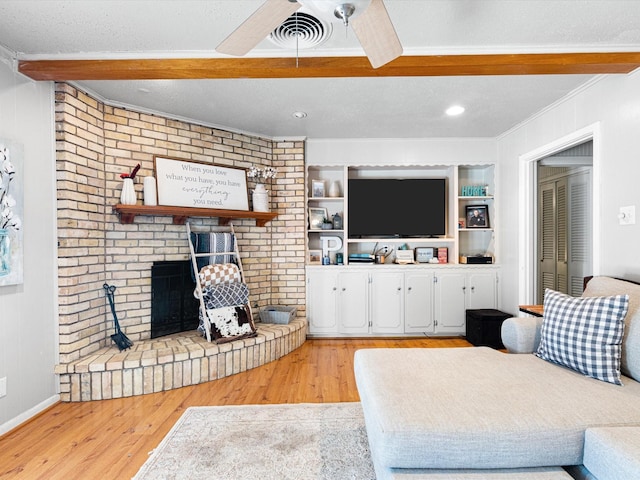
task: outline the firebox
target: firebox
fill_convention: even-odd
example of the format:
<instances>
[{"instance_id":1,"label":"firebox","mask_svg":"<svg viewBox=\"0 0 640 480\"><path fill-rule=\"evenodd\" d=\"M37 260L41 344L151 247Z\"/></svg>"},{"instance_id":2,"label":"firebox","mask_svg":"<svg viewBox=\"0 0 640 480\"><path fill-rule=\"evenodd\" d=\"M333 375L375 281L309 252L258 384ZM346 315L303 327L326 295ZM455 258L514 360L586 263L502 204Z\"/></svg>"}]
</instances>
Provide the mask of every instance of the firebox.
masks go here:
<instances>
[{"instance_id":1,"label":"firebox","mask_svg":"<svg viewBox=\"0 0 640 480\"><path fill-rule=\"evenodd\" d=\"M199 303L193 294L195 286L192 276L191 261L160 261L152 264L151 281L152 290L151 299L151 339L174 333L197 329L199 323L198 314Z\"/></svg>"}]
</instances>

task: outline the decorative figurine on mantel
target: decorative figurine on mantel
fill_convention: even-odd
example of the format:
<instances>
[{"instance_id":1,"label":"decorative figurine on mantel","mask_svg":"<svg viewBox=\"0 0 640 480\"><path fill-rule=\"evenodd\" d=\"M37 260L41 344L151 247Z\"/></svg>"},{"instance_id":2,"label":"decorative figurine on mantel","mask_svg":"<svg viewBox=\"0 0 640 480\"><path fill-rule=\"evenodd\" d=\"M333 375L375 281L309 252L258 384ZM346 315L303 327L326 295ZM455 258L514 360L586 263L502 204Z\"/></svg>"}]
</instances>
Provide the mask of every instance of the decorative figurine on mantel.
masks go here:
<instances>
[{"instance_id":1,"label":"decorative figurine on mantel","mask_svg":"<svg viewBox=\"0 0 640 480\"><path fill-rule=\"evenodd\" d=\"M254 179L257 183L252 195L253 205L253 211L262 212L269 212L269 193L266 189L264 184L260 182L260 178L264 178L265 181L275 178L277 174L277 169L273 167L265 167L262 169L252 166L247 173L247 177Z\"/></svg>"}]
</instances>

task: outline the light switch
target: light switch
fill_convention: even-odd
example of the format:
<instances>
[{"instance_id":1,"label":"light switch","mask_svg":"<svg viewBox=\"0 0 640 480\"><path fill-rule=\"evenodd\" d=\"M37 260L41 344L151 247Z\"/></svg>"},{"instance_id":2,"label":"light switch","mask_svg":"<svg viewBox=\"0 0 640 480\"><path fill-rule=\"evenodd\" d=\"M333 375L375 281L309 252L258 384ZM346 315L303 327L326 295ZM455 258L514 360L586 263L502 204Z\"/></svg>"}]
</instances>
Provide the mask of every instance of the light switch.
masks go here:
<instances>
[{"instance_id":1,"label":"light switch","mask_svg":"<svg viewBox=\"0 0 640 480\"><path fill-rule=\"evenodd\" d=\"M620 225L632 225L636 223L635 214L635 205L633 206L620 207L619 215L618 216Z\"/></svg>"}]
</instances>

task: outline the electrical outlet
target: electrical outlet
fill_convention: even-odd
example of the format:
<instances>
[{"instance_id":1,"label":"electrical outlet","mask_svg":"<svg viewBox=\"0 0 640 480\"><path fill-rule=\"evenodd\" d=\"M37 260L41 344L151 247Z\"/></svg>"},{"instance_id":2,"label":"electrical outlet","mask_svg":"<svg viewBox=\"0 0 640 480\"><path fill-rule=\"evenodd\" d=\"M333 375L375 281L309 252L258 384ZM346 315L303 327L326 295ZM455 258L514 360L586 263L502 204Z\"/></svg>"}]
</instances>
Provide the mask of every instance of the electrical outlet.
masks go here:
<instances>
[{"instance_id":1,"label":"electrical outlet","mask_svg":"<svg viewBox=\"0 0 640 480\"><path fill-rule=\"evenodd\" d=\"M620 208L618 216L620 225L632 225L636 223L635 216L635 205L631 206L621 207Z\"/></svg>"},{"instance_id":2,"label":"electrical outlet","mask_svg":"<svg viewBox=\"0 0 640 480\"><path fill-rule=\"evenodd\" d=\"M4 377L0 378L0 398L1 398L7 395L7 377Z\"/></svg>"}]
</instances>

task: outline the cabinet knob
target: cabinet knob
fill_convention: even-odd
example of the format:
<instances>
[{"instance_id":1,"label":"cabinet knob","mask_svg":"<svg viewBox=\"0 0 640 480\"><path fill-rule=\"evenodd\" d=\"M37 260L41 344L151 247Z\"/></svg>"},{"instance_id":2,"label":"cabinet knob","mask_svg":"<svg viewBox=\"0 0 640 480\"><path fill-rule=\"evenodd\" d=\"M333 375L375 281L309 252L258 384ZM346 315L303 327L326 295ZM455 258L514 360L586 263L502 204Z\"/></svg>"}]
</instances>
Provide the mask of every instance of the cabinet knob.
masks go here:
<instances>
[{"instance_id":1,"label":"cabinet knob","mask_svg":"<svg viewBox=\"0 0 640 480\"><path fill-rule=\"evenodd\" d=\"M397 290L400 291L401 291L401 287L397 287Z\"/></svg>"},{"instance_id":2,"label":"cabinet knob","mask_svg":"<svg viewBox=\"0 0 640 480\"><path fill-rule=\"evenodd\" d=\"M475 290L475 288L473 285L471 288L472 294Z\"/></svg>"},{"instance_id":3,"label":"cabinet knob","mask_svg":"<svg viewBox=\"0 0 640 480\"><path fill-rule=\"evenodd\" d=\"M337 289L337 287L333 287L333 289L331 290L336 291Z\"/></svg>"},{"instance_id":4,"label":"cabinet knob","mask_svg":"<svg viewBox=\"0 0 640 480\"><path fill-rule=\"evenodd\" d=\"M346 291L346 288L344 287L343 286L342 291Z\"/></svg>"},{"instance_id":5,"label":"cabinet knob","mask_svg":"<svg viewBox=\"0 0 640 480\"><path fill-rule=\"evenodd\" d=\"M412 289L412 287L408 287L408 291L411 291Z\"/></svg>"}]
</instances>

